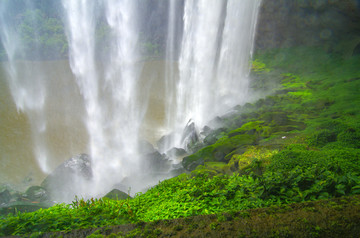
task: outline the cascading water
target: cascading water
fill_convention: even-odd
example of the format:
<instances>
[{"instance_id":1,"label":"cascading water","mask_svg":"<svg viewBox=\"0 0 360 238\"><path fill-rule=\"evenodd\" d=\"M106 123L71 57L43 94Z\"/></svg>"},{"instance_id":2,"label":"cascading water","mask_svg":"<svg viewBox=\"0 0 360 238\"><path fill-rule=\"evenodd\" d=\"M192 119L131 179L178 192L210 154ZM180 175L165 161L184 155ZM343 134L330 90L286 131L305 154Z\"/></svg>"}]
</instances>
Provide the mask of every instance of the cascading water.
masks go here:
<instances>
[{"instance_id":1,"label":"cascading water","mask_svg":"<svg viewBox=\"0 0 360 238\"><path fill-rule=\"evenodd\" d=\"M9 0L0 3L0 33L2 44L6 50L8 62L3 64L7 70L7 81L18 111L26 113L32 130L34 156L43 172L48 173L58 164L52 163L55 157L59 157L63 160L82 152L88 153L92 160L92 180L72 181L80 185L75 188L76 194L84 197L102 195L120 183L131 188L134 193L156 183L161 179L171 176L166 172L168 167L162 170L144 165L149 157L143 154L142 129L148 115L159 114L161 125L153 124L152 133L157 134L164 129L173 133L163 148L158 148L162 153L173 147L184 147L182 140L183 129L190 119L199 129L214 117L228 111L234 106L245 102L248 97L249 65L257 13L260 0L230 0L226 1L210 0L171 0L167 2L127 0L64 0L54 9L62 9L59 18L63 22L68 48L69 62L61 60L62 70L72 72L57 75L58 67L43 61L32 62L30 56L42 54L43 48L33 48L27 56L23 51L22 31L34 27L39 19L46 20L30 3L35 1L27 0L20 17L29 20L24 30L18 29L9 7L16 8ZM157 18L148 11L168 11L159 15L165 16L166 21L154 20L156 27L151 29L165 28L152 36L152 32L146 32L148 17ZM158 45L165 60L145 60L144 45L151 50ZM62 27L49 20L43 29L50 24L52 31ZM41 45L41 31L33 32L37 44ZM148 150L157 157L154 161L163 161L164 155ZM71 200L74 194L68 194L58 200ZM54 147L60 148L67 153L55 153ZM155 112L148 111L154 106L161 109ZM34 18L26 16L27 12L34 14ZM154 70L155 65L164 65ZM56 40L62 32L57 32ZM159 43L147 43L152 40ZM156 97L156 104L151 100ZM60 144L57 136L62 138Z\"/></svg>"},{"instance_id":2,"label":"cascading water","mask_svg":"<svg viewBox=\"0 0 360 238\"><path fill-rule=\"evenodd\" d=\"M9 0L0 5L0 36L8 57L8 65L6 68L9 78L8 83L10 90L18 111L25 112L31 121L31 125L34 153L37 159L39 165L43 171L50 172L48 164L48 153L46 143L47 116L43 109L45 106L47 94L46 89L46 82L41 71L37 71L30 63L17 60L25 57L24 53L21 48L22 43L15 26L15 22L9 20L11 12L7 12L8 10ZM25 1L26 8L30 9L33 7ZM40 37L38 32L34 32L34 38ZM36 22L35 16L30 16L34 21L34 25ZM29 80L31 75L36 76ZM34 48L35 52L41 50Z\"/></svg>"},{"instance_id":3,"label":"cascading water","mask_svg":"<svg viewBox=\"0 0 360 238\"><path fill-rule=\"evenodd\" d=\"M90 139L89 146L90 154L93 161L94 182L91 186L96 193L109 191L116 181L118 182L128 176L135 178L139 172L138 137L139 131L146 108L146 103L139 102L139 75L141 71L141 63L138 62L140 57L138 50L138 31L136 6L137 2L132 0L120 1L113 0L101 1L85 0L81 1L63 0L67 22L66 26L70 47L70 63L85 102L87 116L85 120ZM110 32L107 42L111 49L102 71L98 69L96 53L97 49L95 41L96 20L95 16L103 9ZM146 95L142 95L142 101L146 102Z\"/></svg>"},{"instance_id":4,"label":"cascading water","mask_svg":"<svg viewBox=\"0 0 360 238\"><path fill-rule=\"evenodd\" d=\"M231 0L227 1L207 0L186 0L184 8L184 25L181 49L179 60L179 80L175 89L177 108L175 112L169 111L168 118L175 118L170 120L172 129L177 132L170 139L170 146L183 147L183 136L181 132L188 121L193 121L198 128L205 126L211 119L228 111L236 105L244 103L249 97L248 93L249 87L249 75L250 68L249 61L251 57L256 21L260 0Z\"/></svg>"}]
</instances>

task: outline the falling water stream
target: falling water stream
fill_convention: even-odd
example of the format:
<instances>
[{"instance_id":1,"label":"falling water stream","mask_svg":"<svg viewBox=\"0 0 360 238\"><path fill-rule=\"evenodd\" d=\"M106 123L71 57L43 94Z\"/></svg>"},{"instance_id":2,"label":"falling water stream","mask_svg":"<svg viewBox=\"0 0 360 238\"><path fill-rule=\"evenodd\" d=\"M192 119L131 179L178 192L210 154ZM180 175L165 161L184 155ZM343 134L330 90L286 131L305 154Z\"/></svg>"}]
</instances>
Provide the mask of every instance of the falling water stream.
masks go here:
<instances>
[{"instance_id":1,"label":"falling water stream","mask_svg":"<svg viewBox=\"0 0 360 238\"><path fill-rule=\"evenodd\" d=\"M185 0L183 34L178 62L179 76L175 91L176 97L176 108L175 112L168 110L168 121L171 125L172 130L177 131L171 139L170 146L184 147L181 140L184 125L191 120L198 128L202 128L214 117L225 113L237 104L241 104L249 100L249 61L252 52L258 8L261 1L247 0L240 1L236 0L223 1L211 0ZM170 75L168 81L172 82L176 77Z\"/></svg>"},{"instance_id":2,"label":"falling water stream","mask_svg":"<svg viewBox=\"0 0 360 238\"><path fill-rule=\"evenodd\" d=\"M145 12L155 10L151 7L146 8L141 0L78 0L61 0L61 16L68 44L68 60L47 61L43 60L30 61L22 48L23 41L10 13L10 1L1 1L0 6L0 37L7 56L7 61L1 64L0 81L4 95L10 94L14 102L2 96L7 106L2 105L1 113L23 118L20 136L2 146L2 178L9 167L5 166L9 160L15 160L17 165L26 160L33 166L35 160L40 171L34 173L48 174L63 161L79 153L88 153L92 159L93 179L82 186L78 193L85 196L95 196L106 192L126 179L133 192L140 191L171 175L164 173L159 177L144 168L141 153L141 141L146 140L154 144L162 135L171 133L162 152L175 147L183 147L182 132L188 121L194 122L198 131L214 117L225 113L235 106L249 101L249 60L251 56L256 22L260 0L187 0L181 1L169 0L166 6L166 21L160 24L165 30L163 55L157 59L149 59L141 49L145 40L144 25L147 21ZM4 142L15 130L15 120L3 117L2 124L8 128L0 137ZM31 135L26 143L25 151L19 156L15 152L26 132ZM24 9L34 10L31 1L24 1ZM106 38L98 39L99 30L104 30ZM28 176L26 170L15 168L24 177ZM41 32L34 32L34 37L41 39ZM41 52L42 48L35 48L32 53Z\"/></svg>"}]
</instances>

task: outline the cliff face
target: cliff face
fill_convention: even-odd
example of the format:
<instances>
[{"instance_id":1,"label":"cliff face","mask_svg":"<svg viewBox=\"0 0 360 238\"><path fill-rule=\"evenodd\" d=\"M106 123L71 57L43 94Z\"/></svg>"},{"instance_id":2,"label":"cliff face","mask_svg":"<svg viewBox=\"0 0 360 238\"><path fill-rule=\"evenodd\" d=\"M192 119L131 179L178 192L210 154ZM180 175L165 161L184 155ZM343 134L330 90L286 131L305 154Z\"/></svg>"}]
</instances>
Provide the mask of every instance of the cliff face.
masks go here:
<instances>
[{"instance_id":1,"label":"cliff face","mask_svg":"<svg viewBox=\"0 0 360 238\"><path fill-rule=\"evenodd\" d=\"M295 0L291 1L285 0L263 0L262 3L258 20L255 49L263 49L295 46L302 45L310 46L315 45L320 45L331 51L335 51L342 52L347 55L360 54L360 0Z\"/></svg>"}]
</instances>

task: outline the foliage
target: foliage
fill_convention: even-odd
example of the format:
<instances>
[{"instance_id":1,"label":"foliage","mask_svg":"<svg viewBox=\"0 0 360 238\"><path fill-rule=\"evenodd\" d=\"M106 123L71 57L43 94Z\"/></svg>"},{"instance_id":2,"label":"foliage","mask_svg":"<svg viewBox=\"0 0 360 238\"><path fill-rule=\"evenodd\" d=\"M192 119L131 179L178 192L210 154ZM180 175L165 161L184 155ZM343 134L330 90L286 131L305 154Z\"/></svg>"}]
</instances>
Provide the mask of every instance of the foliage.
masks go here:
<instances>
[{"instance_id":1,"label":"foliage","mask_svg":"<svg viewBox=\"0 0 360 238\"><path fill-rule=\"evenodd\" d=\"M27 10L20 16L17 28L22 44L22 48L21 50L24 57L32 59L50 59L62 57L67 54L68 47L64 31L64 27L59 19L47 17L43 12L38 9L33 10Z\"/></svg>"},{"instance_id":2,"label":"foliage","mask_svg":"<svg viewBox=\"0 0 360 238\"><path fill-rule=\"evenodd\" d=\"M77 200L70 205L60 204L45 210L41 210L31 213L20 213L14 216L10 215L5 219L0 221L1 235L22 234L39 231L55 231L62 230L67 231L75 229L123 224L127 222L150 221L179 218L202 214L211 214L229 211L235 211L253 208L266 207L274 205L348 195L360 193L360 175L355 173L338 174L329 170L321 170L315 166L304 168L298 166L291 170L274 172L265 172L261 177L255 174L245 175L223 175L210 177L206 174L200 174L194 177L183 175L160 183L143 194L137 194L134 199L121 201L105 199Z\"/></svg>"},{"instance_id":3,"label":"foliage","mask_svg":"<svg viewBox=\"0 0 360 238\"><path fill-rule=\"evenodd\" d=\"M85 201L81 198L80 200L76 200L71 204L67 205L63 204L58 204L47 209L43 209L30 213L19 213L15 215L9 215L5 219L0 221L0 235L19 234L23 234L41 231L41 232L48 231L66 231L83 228L103 226L108 225L110 220L113 225L127 223L129 221L121 216L122 213L129 212L127 204L127 201L120 202L116 203L112 200L102 199L93 199Z\"/></svg>"},{"instance_id":4,"label":"foliage","mask_svg":"<svg viewBox=\"0 0 360 238\"><path fill-rule=\"evenodd\" d=\"M266 64L262 62L258 59L254 59L256 60L252 61L252 71L258 73L263 73L270 72L270 69L265 65Z\"/></svg>"}]
</instances>

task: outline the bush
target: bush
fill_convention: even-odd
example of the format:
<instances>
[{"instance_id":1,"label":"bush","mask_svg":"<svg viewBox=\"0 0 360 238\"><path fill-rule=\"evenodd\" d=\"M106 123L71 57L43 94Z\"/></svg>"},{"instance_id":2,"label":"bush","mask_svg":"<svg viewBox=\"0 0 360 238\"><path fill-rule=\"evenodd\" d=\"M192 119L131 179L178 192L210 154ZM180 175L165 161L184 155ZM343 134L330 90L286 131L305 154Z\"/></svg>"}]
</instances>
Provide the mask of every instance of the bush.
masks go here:
<instances>
[{"instance_id":1,"label":"bush","mask_svg":"<svg viewBox=\"0 0 360 238\"><path fill-rule=\"evenodd\" d=\"M320 169L324 169L342 174L350 172L355 172L360 171L360 149L343 148L339 147L331 149L326 149L319 151L309 150L308 151L304 145L299 145L295 144L287 148L272 156L270 164L268 168L271 171L278 171L291 170L296 167L305 168L312 166L316 166Z\"/></svg>"},{"instance_id":2,"label":"bush","mask_svg":"<svg viewBox=\"0 0 360 238\"><path fill-rule=\"evenodd\" d=\"M343 145L347 147L358 148L360 148L360 131L350 128L341 132L337 135L337 140Z\"/></svg>"},{"instance_id":3,"label":"bush","mask_svg":"<svg viewBox=\"0 0 360 238\"><path fill-rule=\"evenodd\" d=\"M311 146L318 147L322 147L329 143L334 142L336 141L337 137L337 135L335 131L333 131L326 129L324 129L314 133L308 140L308 144Z\"/></svg>"}]
</instances>

